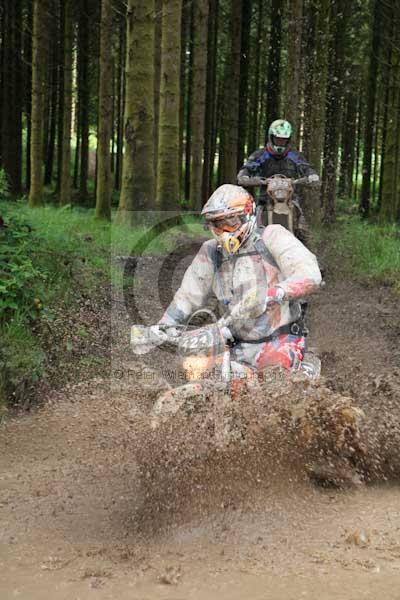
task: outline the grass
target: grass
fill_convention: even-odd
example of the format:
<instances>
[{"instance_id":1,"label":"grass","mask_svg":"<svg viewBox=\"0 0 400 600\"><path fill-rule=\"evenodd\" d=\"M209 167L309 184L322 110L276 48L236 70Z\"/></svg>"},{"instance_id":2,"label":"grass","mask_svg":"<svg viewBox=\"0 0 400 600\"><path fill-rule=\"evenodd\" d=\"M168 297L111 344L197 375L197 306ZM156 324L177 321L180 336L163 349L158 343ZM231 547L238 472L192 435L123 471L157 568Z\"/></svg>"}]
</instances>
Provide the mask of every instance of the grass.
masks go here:
<instances>
[{"instance_id":1,"label":"grass","mask_svg":"<svg viewBox=\"0 0 400 600\"><path fill-rule=\"evenodd\" d=\"M67 206L62 208L47 206L31 210L25 201L0 200L0 214L8 227L0 229L0 252L4 250L5 264L0 266L3 280L0 284L0 334L2 342L0 348L0 404L13 403L24 405L35 384L44 374L46 367L46 357L39 338L34 332L52 321L52 306L72 306L82 295L91 296L104 284L123 285L122 272L119 263L112 258L116 256L129 256L135 252L165 255L179 245L182 234L197 236L206 234L197 217L188 215L183 218L183 224L172 223L166 228L154 229L154 235L148 237L148 228L143 225L132 227L95 220L94 210ZM82 337L90 336L88 331L81 329L76 334ZM155 223L161 220L157 217ZM9 247L10 239L13 245Z\"/></svg>"},{"instance_id":2,"label":"grass","mask_svg":"<svg viewBox=\"0 0 400 600\"><path fill-rule=\"evenodd\" d=\"M356 277L367 280L374 280L380 283L385 283L393 286L400 293L400 228L395 225L382 225L374 224L360 220L357 216L350 217L346 215L346 220L340 220L337 227L332 233L331 243L333 247L331 252L343 258L345 267Z\"/></svg>"}]
</instances>

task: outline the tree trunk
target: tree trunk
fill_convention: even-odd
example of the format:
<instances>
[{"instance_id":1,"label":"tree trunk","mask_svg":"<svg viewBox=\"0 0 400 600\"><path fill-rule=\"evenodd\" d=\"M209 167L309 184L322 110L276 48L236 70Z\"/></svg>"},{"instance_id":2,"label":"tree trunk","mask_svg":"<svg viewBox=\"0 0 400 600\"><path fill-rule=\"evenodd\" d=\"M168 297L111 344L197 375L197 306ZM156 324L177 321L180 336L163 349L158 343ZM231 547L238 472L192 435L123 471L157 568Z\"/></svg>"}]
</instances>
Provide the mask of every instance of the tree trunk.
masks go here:
<instances>
[{"instance_id":1,"label":"tree trunk","mask_svg":"<svg viewBox=\"0 0 400 600\"><path fill-rule=\"evenodd\" d=\"M102 0L101 13L100 48L99 103L98 124L99 122L98 137L97 157L96 218L111 220L111 208L112 178L110 158L110 144L112 125L113 83L113 65L112 48L110 41L113 25L113 0Z\"/></svg>"},{"instance_id":2,"label":"tree trunk","mask_svg":"<svg viewBox=\"0 0 400 600\"><path fill-rule=\"evenodd\" d=\"M64 108L64 43L61 42L64 38L65 26L65 12L64 8L65 0L60 0L60 42L58 45L59 50L58 65L58 78L59 82L58 97L58 113L57 136L57 177L56 192L59 194L61 187L62 166L63 136Z\"/></svg>"},{"instance_id":3,"label":"tree trunk","mask_svg":"<svg viewBox=\"0 0 400 600\"><path fill-rule=\"evenodd\" d=\"M238 148L238 126L239 96L241 53L241 30L242 0L231 0L230 7L230 24L229 41L226 60L226 67L224 77L224 98L221 118L220 147L221 175L223 183L236 183L238 160L237 150Z\"/></svg>"},{"instance_id":4,"label":"tree trunk","mask_svg":"<svg viewBox=\"0 0 400 600\"><path fill-rule=\"evenodd\" d=\"M121 188L122 170L123 158L123 136L124 108L125 104L124 100L125 86L125 68L126 46L126 34L125 17L124 20L121 19L119 34L119 44L117 78L118 91L117 96L117 104L118 108L117 121L117 145L116 158L115 181L115 189L119 191Z\"/></svg>"},{"instance_id":5,"label":"tree trunk","mask_svg":"<svg viewBox=\"0 0 400 600\"><path fill-rule=\"evenodd\" d=\"M49 119L50 123L48 141L46 150L45 171L44 181L45 185L51 185L53 174L53 169L56 140L57 116L58 83L58 54L57 45L55 43L51 53L51 75L50 80L51 84L50 117ZM55 35L59 37L59 31L57 27L54 27Z\"/></svg>"},{"instance_id":6,"label":"tree trunk","mask_svg":"<svg viewBox=\"0 0 400 600\"><path fill-rule=\"evenodd\" d=\"M27 7L27 12L26 23L24 29L24 99L24 107L26 120L25 173L25 189L29 191L30 187L31 168L30 163L31 131L32 88L32 43L33 21L33 4L32 0L29 0Z\"/></svg>"},{"instance_id":7,"label":"tree trunk","mask_svg":"<svg viewBox=\"0 0 400 600\"><path fill-rule=\"evenodd\" d=\"M325 132L326 96L328 65L330 6L329 0L312 0L310 10L311 17L313 21L313 29L309 51L309 69L310 73L305 90L305 107L303 141L303 150L311 163L319 174L321 170L321 164Z\"/></svg>"},{"instance_id":8,"label":"tree trunk","mask_svg":"<svg viewBox=\"0 0 400 600\"><path fill-rule=\"evenodd\" d=\"M392 52L392 46L388 45L386 49L386 61L382 76L382 86L384 90L384 94L383 103L384 107L382 129L381 161L380 168L380 175L379 179L380 181L377 208L378 215L379 213L380 215L382 204L383 180L386 150L386 141L388 125L388 110L390 86L390 68Z\"/></svg>"},{"instance_id":9,"label":"tree trunk","mask_svg":"<svg viewBox=\"0 0 400 600\"><path fill-rule=\"evenodd\" d=\"M65 0L64 5L64 24L65 28L64 33L64 98L62 151L61 176L61 182L59 200L61 205L65 205L71 203L71 176L70 172L71 152L71 124L72 102L72 79L73 57L73 27L72 4L73 0Z\"/></svg>"},{"instance_id":10,"label":"tree trunk","mask_svg":"<svg viewBox=\"0 0 400 600\"><path fill-rule=\"evenodd\" d=\"M79 186L79 177L80 155L81 133L80 115L79 106L79 101L75 101L76 128L75 126L76 140L74 160L73 186L76 190Z\"/></svg>"},{"instance_id":11,"label":"tree trunk","mask_svg":"<svg viewBox=\"0 0 400 600\"><path fill-rule=\"evenodd\" d=\"M378 101L376 112L375 124L374 147L374 158L372 178L372 200L375 205L377 198L377 193L379 182L379 175L380 153L380 139L381 125L380 127L381 119L381 102Z\"/></svg>"},{"instance_id":12,"label":"tree trunk","mask_svg":"<svg viewBox=\"0 0 400 600\"><path fill-rule=\"evenodd\" d=\"M280 73L281 57L282 18L283 6L282 0L272 0L271 11L271 30L269 56L268 70L266 92L266 116L267 126L273 121L280 117L280 101L281 79Z\"/></svg>"},{"instance_id":13,"label":"tree trunk","mask_svg":"<svg viewBox=\"0 0 400 600\"><path fill-rule=\"evenodd\" d=\"M190 205L195 209L200 210L203 204L202 191L203 165L203 159L205 124L206 86L207 78L207 46L204 42L207 37L208 26L209 4L209 0L197 0L194 7L194 39L193 50L194 54L193 63L193 96L194 100L191 115L191 162L190 185Z\"/></svg>"},{"instance_id":14,"label":"tree trunk","mask_svg":"<svg viewBox=\"0 0 400 600\"><path fill-rule=\"evenodd\" d=\"M239 87L238 146L237 171L243 163L244 159L246 143L248 138L248 123L249 89L249 63L250 41L250 31L252 12L252 0L248 0L242 3L242 20L241 43L240 85Z\"/></svg>"},{"instance_id":15,"label":"tree trunk","mask_svg":"<svg viewBox=\"0 0 400 600\"><path fill-rule=\"evenodd\" d=\"M154 39L155 43L154 52L154 133L155 183L157 190L158 170L158 156L159 134L160 102L161 76L162 48L162 37L163 19L170 11L169 3L167 3L162 0L155 0L155 18L154 22L155 26L155 32Z\"/></svg>"},{"instance_id":16,"label":"tree trunk","mask_svg":"<svg viewBox=\"0 0 400 600\"><path fill-rule=\"evenodd\" d=\"M154 0L128 0L127 25L126 101L125 108L125 154L124 159L122 189L120 199L118 219L125 222L132 223L134 219L133 211L148 211L155 207L154 197L155 187L154 164ZM143 220L145 215L140 215L139 219Z\"/></svg>"},{"instance_id":17,"label":"tree trunk","mask_svg":"<svg viewBox=\"0 0 400 600\"><path fill-rule=\"evenodd\" d=\"M363 119L364 107L363 98L360 94L358 103L357 126L356 142L355 147L355 171L353 177L353 198L356 202L359 194L358 184L361 158L361 143L362 131Z\"/></svg>"},{"instance_id":18,"label":"tree trunk","mask_svg":"<svg viewBox=\"0 0 400 600\"><path fill-rule=\"evenodd\" d=\"M81 201L85 201L88 194L87 186L89 163L89 102L90 92L89 69L90 9L88 0L81 0L81 6L78 31L78 75L79 87L78 91L79 97L80 123L81 142L80 145L80 167L79 190Z\"/></svg>"},{"instance_id":19,"label":"tree trunk","mask_svg":"<svg viewBox=\"0 0 400 600\"><path fill-rule=\"evenodd\" d=\"M374 13L372 27L372 43L371 47L369 69L367 91L366 114L364 134L363 171L362 189L361 193L360 212L361 216L365 218L369 216L370 204L371 171L373 138L374 132L374 125L375 107L377 80L379 53L381 38L380 34L382 25L380 8L381 0L375 0L374 5Z\"/></svg>"},{"instance_id":20,"label":"tree trunk","mask_svg":"<svg viewBox=\"0 0 400 600\"><path fill-rule=\"evenodd\" d=\"M289 5L288 26L288 50L287 63L286 86L286 114L285 118L292 124L295 140L299 141L300 125L300 102L301 98L300 89L300 76L302 49L302 33L303 11L303 0L291 0Z\"/></svg>"},{"instance_id":21,"label":"tree trunk","mask_svg":"<svg viewBox=\"0 0 400 600\"><path fill-rule=\"evenodd\" d=\"M399 218L400 196L400 118L399 110L400 102L400 37L398 24L400 20L400 8L396 4L393 9L390 31L389 45L391 50L387 100L387 122L385 128L385 136L383 142L385 150L383 158L382 175L382 180L381 184L382 188L380 210L379 216L382 221L389 222L396 222Z\"/></svg>"},{"instance_id":22,"label":"tree trunk","mask_svg":"<svg viewBox=\"0 0 400 600\"><path fill-rule=\"evenodd\" d=\"M340 136L343 98L343 87L344 65L346 30L349 13L349 4L347 0L340 0L334 4L334 13L335 33L332 46L332 57L327 92L326 125L324 155L323 184L322 191L323 219L325 223L334 223L336 216L336 181L338 160L339 140Z\"/></svg>"},{"instance_id":23,"label":"tree trunk","mask_svg":"<svg viewBox=\"0 0 400 600\"><path fill-rule=\"evenodd\" d=\"M351 198L352 194L352 186L354 166L356 141L357 111L357 100L356 87L352 84L347 93L346 104L342 129L342 150L339 189L339 196L346 198ZM355 73L353 73L352 82L360 80Z\"/></svg>"},{"instance_id":24,"label":"tree trunk","mask_svg":"<svg viewBox=\"0 0 400 600\"><path fill-rule=\"evenodd\" d=\"M181 29L182 11L182 0L169 0L168 5L164 5L162 21L161 66L159 113L159 139L157 177L157 204L165 210L175 210L179 208L180 185L179 176L179 162L180 90Z\"/></svg>"},{"instance_id":25,"label":"tree trunk","mask_svg":"<svg viewBox=\"0 0 400 600\"><path fill-rule=\"evenodd\" d=\"M6 0L3 9L2 68L2 101L0 102L2 127L1 136L1 149L2 165L7 175L11 193L20 194L22 187L21 175L22 153L22 104L23 100L22 81L22 63L21 59L22 41L21 29L22 15L22 7L21 0Z\"/></svg>"},{"instance_id":26,"label":"tree trunk","mask_svg":"<svg viewBox=\"0 0 400 600\"><path fill-rule=\"evenodd\" d=\"M189 58L187 67L186 104L185 135L185 172L184 191L185 201L189 201L190 197L191 158L191 131L193 94L193 70L194 44L193 40L194 36L194 29L193 25L194 15L194 6L192 2L189 6L190 8L190 14L187 25L189 34L188 39L188 46Z\"/></svg>"},{"instance_id":27,"label":"tree trunk","mask_svg":"<svg viewBox=\"0 0 400 600\"><path fill-rule=\"evenodd\" d=\"M48 4L47 0L34 0L33 25L32 68L32 100L31 123L31 143L30 152L31 174L29 198L29 205L32 207L40 206L43 202L43 173L42 169L43 159L43 143L44 107L46 72L46 38L48 23Z\"/></svg>"},{"instance_id":28,"label":"tree trunk","mask_svg":"<svg viewBox=\"0 0 400 600\"><path fill-rule=\"evenodd\" d=\"M218 28L218 0L210 0L209 24L208 33L207 81L206 104L205 142L204 149L204 159L202 193L203 201L206 201L211 193L215 154L216 126L216 95L217 79L217 50Z\"/></svg>"},{"instance_id":29,"label":"tree trunk","mask_svg":"<svg viewBox=\"0 0 400 600\"><path fill-rule=\"evenodd\" d=\"M186 72L187 57L186 55L188 32L190 26L189 24L191 11L190 10L190 4L188 7L183 1L182 5L181 26L181 46L180 69L180 102L179 129L180 133L179 146L179 173L180 191L184 197L183 182L183 166L185 154L184 140L185 132L185 120L186 98L187 83Z\"/></svg>"},{"instance_id":30,"label":"tree trunk","mask_svg":"<svg viewBox=\"0 0 400 600\"><path fill-rule=\"evenodd\" d=\"M261 87L260 83L261 75L261 59L263 54L260 50L260 43L262 39L263 9L263 0L258 0L257 19L257 29L254 38L251 50L251 64L255 65L254 68L254 76L251 94L251 103L249 136L248 140L249 144L248 152L253 152L258 144L260 109L260 91Z\"/></svg>"}]
</instances>

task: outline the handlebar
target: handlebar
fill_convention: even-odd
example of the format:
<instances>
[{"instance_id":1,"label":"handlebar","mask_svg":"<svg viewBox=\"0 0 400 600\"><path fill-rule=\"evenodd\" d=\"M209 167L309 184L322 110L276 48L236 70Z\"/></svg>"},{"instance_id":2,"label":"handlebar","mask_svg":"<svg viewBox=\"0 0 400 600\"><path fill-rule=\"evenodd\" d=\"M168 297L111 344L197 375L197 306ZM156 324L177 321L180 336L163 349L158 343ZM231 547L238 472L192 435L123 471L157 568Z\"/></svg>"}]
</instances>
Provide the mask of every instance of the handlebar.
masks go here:
<instances>
[{"instance_id":1,"label":"handlebar","mask_svg":"<svg viewBox=\"0 0 400 600\"><path fill-rule=\"evenodd\" d=\"M245 187L267 187L268 183L271 178L257 177L252 177L244 175L239 175L237 179L238 185ZM302 185L306 185L310 183L307 175L298 179L291 179L293 186L296 187ZM286 180L289 178L284 176Z\"/></svg>"}]
</instances>

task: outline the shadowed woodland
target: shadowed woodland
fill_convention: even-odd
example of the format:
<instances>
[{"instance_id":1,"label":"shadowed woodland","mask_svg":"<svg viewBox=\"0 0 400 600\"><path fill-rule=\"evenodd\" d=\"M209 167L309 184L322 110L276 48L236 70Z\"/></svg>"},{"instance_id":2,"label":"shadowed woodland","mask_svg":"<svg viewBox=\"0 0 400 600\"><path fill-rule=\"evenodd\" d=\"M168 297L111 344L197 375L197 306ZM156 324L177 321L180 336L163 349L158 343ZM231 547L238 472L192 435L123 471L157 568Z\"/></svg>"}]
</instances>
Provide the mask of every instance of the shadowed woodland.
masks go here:
<instances>
[{"instance_id":1,"label":"shadowed woodland","mask_svg":"<svg viewBox=\"0 0 400 600\"><path fill-rule=\"evenodd\" d=\"M386 223L400 220L400 4L392 0L284 0L33 0L2 0L0 19L1 152L0 157L2 194L26 195L31 208L47 203L96 207L96 216L110 220L112 208L117 208L120 223L132 219L132 211L155 209L199 209L217 184L234 181L245 156L264 144L267 125L278 116L290 120L295 129L294 144L304 152L323 179L320 201L324 222L335 221L337 196L356 206L363 217L375 216Z\"/></svg>"}]
</instances>

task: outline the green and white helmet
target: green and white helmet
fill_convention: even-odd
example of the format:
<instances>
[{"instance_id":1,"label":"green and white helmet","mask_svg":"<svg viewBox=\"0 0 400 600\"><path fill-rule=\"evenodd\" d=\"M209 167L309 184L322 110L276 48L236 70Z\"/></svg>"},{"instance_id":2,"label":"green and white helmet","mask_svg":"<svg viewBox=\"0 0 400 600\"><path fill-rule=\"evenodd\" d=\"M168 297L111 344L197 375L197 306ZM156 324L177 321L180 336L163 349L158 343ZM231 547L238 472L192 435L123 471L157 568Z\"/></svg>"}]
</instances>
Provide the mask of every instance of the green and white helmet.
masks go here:
<instances>
[{"instance_id":1,"label":"green and white helmet","mask_svg":"<svg viewBox=\"0 0 400 600\"><path fill-rule=\"evenodd\" d=\"M278 156L284 156L288 151L291 138L292 134L292 128L291 124L287 120L279 119L272 122L268 130L268 143L269 149L274 154ZM278 144L276 138L286 139L283 146L282 143Z\"/></svg>"}]
</instances>

